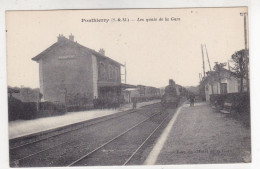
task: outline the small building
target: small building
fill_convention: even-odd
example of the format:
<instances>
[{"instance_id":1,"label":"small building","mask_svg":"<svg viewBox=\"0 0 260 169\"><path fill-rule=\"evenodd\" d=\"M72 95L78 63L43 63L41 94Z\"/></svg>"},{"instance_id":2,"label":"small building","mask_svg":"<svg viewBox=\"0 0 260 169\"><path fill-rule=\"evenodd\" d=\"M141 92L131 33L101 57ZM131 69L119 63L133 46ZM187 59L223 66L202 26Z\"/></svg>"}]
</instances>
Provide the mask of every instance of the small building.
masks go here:
<instances>
[{"instance_id":1,"label":"small building","mask_svg":"<svg viewBox=\"0 0 260 169\"><path fill-rule=\"evenodd\" d=\"M138 85L137 86L131 87L122 91L122 94L123 92L125 102L131 102L132 100L132 98L138 98L140 102L149 100L150 99L160 98L161 96L161 92L159 88L154 87L150 86Z\"/></svg>"},{"instance_id":2,"label":"small building","mask_svg":"<svg viewBox=\"0 0 260 169\"><path fill-rule=\"evenodd\" d=\"M112 97L119 96L121 92L121 69L122 64L105 56L105 52L102 48L99 52L81 45L74 41L74 36L70 35L68 39L62 35L59 35L57 40L58 41L32 59L38 63L39 63L40 91L43 95L44 100L54 102L68 102L68 100L77 100L82 98L92 101L96 97Z\"/></svg>"},{"instance_id":3,"label":"small building","mask_svg":"<svg viewBox=\"0 0 260 169\"><path fill-rule=\"evenodd\" d=\"M124 97L124 102L128 103L132 102L132 98L135 98L140 96L139 89L137 88L130 88L123 90L122 93Z\"/></svg>"},{"instance_id":4,"label":"small building","mask_svg":"<svg viewBox=\"0 0 260 169\"><path fill-rule=\"evenodd\" d=\"M237 78L237 77L234 72L231 72L231 71L224 68L222 68L217 72L215 71L207 72L207 76L203 79L205 88L205 93L206 101L210 101L210 95L213 94L221 94L234 93L238 93L240 88L240 78ZM243 85L244 87L244 91L246 91L246 87L245 80Z\"/></svg>"}]
</instances>

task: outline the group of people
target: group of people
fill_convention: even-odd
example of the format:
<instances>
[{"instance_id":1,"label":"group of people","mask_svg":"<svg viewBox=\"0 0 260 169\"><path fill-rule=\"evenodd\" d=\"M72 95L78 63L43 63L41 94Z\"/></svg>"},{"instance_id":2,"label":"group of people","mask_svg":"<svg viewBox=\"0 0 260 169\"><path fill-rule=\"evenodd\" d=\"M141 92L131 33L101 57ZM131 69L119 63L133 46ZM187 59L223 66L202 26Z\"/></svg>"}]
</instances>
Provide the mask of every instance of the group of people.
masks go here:
<instances>
[{"instance_id":1,"label":"group of people","mask_svg":"<svg viewBox=\"0 0 260 169\"><path fill-rule=\"evenodd\" d=\"M118 108L123 104L124 100L118 96L119 97L113 97L109 98L101 97L96 98L96 96L93 100L93 103L94 109L116 109ZM132 101L133 105L133 109L136 109L137 107L138 98L133 98Z\"/></svg>"},{"instance_id":2,"label":"group of people","mask_svg":"<svg viewBox=\"0 0 260 169\"><path fill-rule=\"evenodd\" d=\"M96 97L93 99L93 103L94 109L115 109L119 108L123 101L123 100L120 99L120 97L113 97L109 98L101 97L96 98Z\"/></svg>"}]
</instances>

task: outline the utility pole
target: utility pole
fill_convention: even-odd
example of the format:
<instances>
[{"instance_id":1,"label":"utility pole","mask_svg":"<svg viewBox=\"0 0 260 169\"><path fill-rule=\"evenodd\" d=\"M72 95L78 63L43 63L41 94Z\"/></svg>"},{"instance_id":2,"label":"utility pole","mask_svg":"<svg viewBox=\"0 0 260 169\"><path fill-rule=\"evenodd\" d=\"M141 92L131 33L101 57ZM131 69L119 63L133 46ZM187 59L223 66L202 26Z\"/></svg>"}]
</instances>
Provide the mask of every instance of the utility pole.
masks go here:
<instances>
[{"instance_id":1,"label":"utility pole","mask_svg":"<svg viewBox=\"0 0 260 169\"><path fill-rule=\"evenodd\" d=\"M127 83L126 78L127 73L126 72L126 61L125 64L125 85Z\"/></svg>"},{"instance_id":2,"label":"utility pole","mask_svg":"<svg viewBox=\"0 0 260 169\"><path fill-rule=\"evenodd\" d=\"M207 58L210 70L211 71L212 71L209 58L206 46L206 44L204 44L206 50ZM214 94L213 85L211 85L211 89L213 95Z\"/></svg>"},{"instance_id":3,"label":"utility pole","mask_svg":"<svg viewBox=\"0 0 260 169\"><path fill-rule=\"evenodd\" d=\"M66 87L64 88L65 92L64 90L65 96L65 111L67 114L68 109L67 111L67 88Z\"/></svg>"},{"instance_id":4,"label":"utility pole","mask_svg":"<svg viewBox=\"0 0 260 169\"><path fill-rule=\"evenodd\" d=\"M245 66L246 76L247 90L248 94L250 89L249 78L249 74L248 63L249 65L248 60L248 54L247 50L248 51L247 36L247 19L248 13L246 12L242 13L240 13L240 16L244 16L244 32L245 48L245 64L246 64Z\"/></svg>"},{"instance_id":5,"label":"utility pole","mask_svg":"<svg viewBox=\"0 0 260 169\"><path fill-rule=\"evenodd\" d=\"M203 47L201 43L202 58L203 64L203 72L205 78L205 67L204 58Z\"/></svg>"},{"instance_id":6,"label":"utility pole","mask_svg":"<svg viewBox=\"0 0 260 169\"><path fill-rule=\"evenodd\" d=\"M121 74L121 78L123 75L124 77L125 78L120 81L123 82L126 84L126 73L127 75L126 68L126 63L123 65L121 66L124 67L125 71L124 69L124 74Z\"/></svg>"},{"instance_id":7,"label":"utility pole","mask_svg":"<svg viewBox=\"0 0 260 169\"><path fill-rule=\"evenodd\" d=\"M199 73L199 77L200 81L201 82L203 78L202 79L202 75L203 74Z\"/></svg>"},{"instance_id":8,"label":"utility pole","mask_svg":"<svg viewBox=\"0 0 260 169\"><path fill-rule=\"evenodd\" d=\"M209 59L207 50L206 45L207 44L204 44L206 51L207 58L210 70L211 71L212 70L211 67Z\"/></svg>"}]
</instances>

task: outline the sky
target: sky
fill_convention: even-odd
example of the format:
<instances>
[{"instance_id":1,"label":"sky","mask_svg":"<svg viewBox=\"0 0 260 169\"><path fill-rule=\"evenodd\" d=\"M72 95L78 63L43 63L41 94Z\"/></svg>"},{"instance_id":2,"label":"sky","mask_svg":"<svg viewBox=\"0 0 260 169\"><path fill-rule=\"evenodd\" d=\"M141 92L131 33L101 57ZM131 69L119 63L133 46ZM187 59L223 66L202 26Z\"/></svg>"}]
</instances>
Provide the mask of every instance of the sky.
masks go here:
<instances>
[{"instance_id":1,"label":"sky","mask_svg":"<svg viewBox=\"0 0 260 169\"><path fill-rule=\"evenodd\" d=\"M82 45L97 51L102 47L105 51L105 55L123 64L126 63L127 73L127 83L135 85L139 84L159 87L166 86L170 78L182 86L194 86L199 84L199 73L203 73L202 64L202 59L201 44L206 44L209 58L212 68L215 62L227 62L233 53L244 48L244 23L243 16L240 16L240 12L246 12L248 8L197 8L175 9L142 9L120 10L75 10L31 11L10 11L6 13L7 47L7 77L9 86L21 86L35 88L39 88L39 64L31 59L57 41L57 37L60 33L67 37L72 33L76 42ZM110 19L109 23L99 22L82 22L82 19ZM126 18L130 20L129 22L111 22L111 18ZM179 18L178 21L165 21L165 18ZM210 70L209 69L206 57L205 64L206 71ZM154 18L158 21L145 21ZM144 19L144 21L138 21L138 19ZM163 17L163 21L158 20Z\"/></svg>"}]
</instances>

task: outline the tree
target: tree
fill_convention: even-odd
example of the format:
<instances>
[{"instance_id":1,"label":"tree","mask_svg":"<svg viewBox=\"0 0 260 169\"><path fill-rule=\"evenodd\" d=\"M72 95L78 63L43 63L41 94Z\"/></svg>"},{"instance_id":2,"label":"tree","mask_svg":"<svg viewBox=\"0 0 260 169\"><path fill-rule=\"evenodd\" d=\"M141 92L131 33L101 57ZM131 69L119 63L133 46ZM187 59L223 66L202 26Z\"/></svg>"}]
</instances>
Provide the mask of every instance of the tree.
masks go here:
<instances>
[{"instance_id":1,"label":"tree","mask_svg":"<svg viewBox=\"0 0 260 169\"><path fill-rule=\"evenodd\" d=\"M226 63L221 63L215 62L215 66L213 68L214 71L218 72L226 66Z\"/></svg>"},{"instance_id":2,"label":"tree","mask_svg":"<svg viewBox=\"0 0 260 169\"><path fill-rule=\"evenodd\" d=\"M209 74L211 78L211 82L212 86L211 84L212 88L213 88L213 83L215 82L219 82L217 83L221 84L221 70L223 70L226 65L226 63L221 63L215 62L215 66L213 68L214 71L209 72ZM219 89L220 90L217 86L217 93L219 93ZM212 89L212 94L213 92L213 91Z\"/></svg>"},{"instance_id":3,"label":"tree","mask_svg":"<svg viewBox=\"0 0 260 169\"><path fill-rule=\"evenodd\" d=\"M244 78L246 78L247 69L246 68L248 61L248 50L242 49L242 50L235 52L231 57L232 61L234 64L233 68L232 66L231 68L234 73L235 73L238 78L240 78L240 93L243 92L243 82Z\"/></svg>"}]
</instances>

